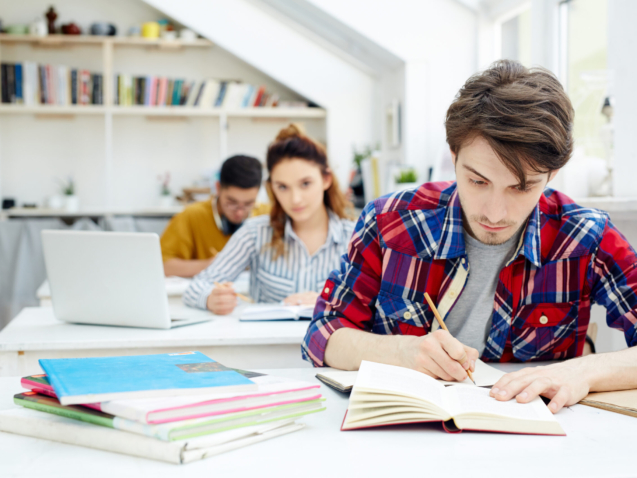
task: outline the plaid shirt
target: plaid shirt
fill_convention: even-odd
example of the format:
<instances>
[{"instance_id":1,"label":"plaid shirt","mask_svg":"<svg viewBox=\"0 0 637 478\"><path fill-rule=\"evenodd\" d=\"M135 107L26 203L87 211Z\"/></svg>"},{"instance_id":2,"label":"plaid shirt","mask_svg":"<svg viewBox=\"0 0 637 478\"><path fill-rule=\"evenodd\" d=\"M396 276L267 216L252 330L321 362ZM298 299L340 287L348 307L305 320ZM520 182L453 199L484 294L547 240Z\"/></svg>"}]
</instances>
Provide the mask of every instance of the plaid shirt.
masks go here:
<instances>
[{"instance_id":1,"label":"plaid shirt","mask_svg":"<svg viewBox=\"0 0 637 478\"><path fill-rule=\"evenodd\" d=\"M563 359L582 355L589 320L591 303L597 303L607 308L607 322L610 327L623 330L629 346L637 344L637 257L635 251L602 211L580 207L563 194L547 188L528 220L517 251L500 272L494 300L492 323L482 357L486 361L526 361ZM425 335L431 331L434 317L424 298L424 291L429 292L443 319L452 308L465 285L470 269L464 243L461 208L455 182L423 184L419 189L398 192L378 199L368 204L359 219L340 269L331 273L319 298L302 347L303 357L317 366L323 366L325 349L329 336L341 327L349 327L380 334Z\"/></svg>"}]
</instances>

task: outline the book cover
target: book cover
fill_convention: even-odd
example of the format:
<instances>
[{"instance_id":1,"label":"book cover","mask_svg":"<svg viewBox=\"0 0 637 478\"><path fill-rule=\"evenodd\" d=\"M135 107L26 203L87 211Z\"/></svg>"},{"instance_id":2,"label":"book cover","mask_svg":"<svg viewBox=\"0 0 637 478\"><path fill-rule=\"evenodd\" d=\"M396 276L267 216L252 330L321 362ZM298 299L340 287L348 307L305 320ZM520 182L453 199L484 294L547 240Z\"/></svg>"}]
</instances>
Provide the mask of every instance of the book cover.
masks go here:
<instances>
[{"instance_id":1,"label":"book cover","mask_svg":"<svg viewBox=\"0 0 637 478\"><path fill-rule=\"evenodd\" d=\"M224 81L220 83L219 91L214 103L214 107L222 107L226 93L228 82Z\"/></svg>"},{"instance_id":2,"label":"book cover","mask_svg":"<svg viewBox=\"0 0 637 478\"><path fill-rule=\"evenodd\" d=\"M8 64L3 62L0 66L0 71L1 79L0 77L1 85L1 99L2 103L9 103L8 82Z\"/></svg>"},{"instance_id":3,"label":"book cover","mask_svg":"<svg viewBox=\"0 0 637 478\"><path fill-rule=\"evenodd\" d=\"M171 101L171 105L176 106L180 104L181 93L183 82L183 80L177 79L179 80L175 80L174 84L172 97Z\"/></svg>"},{"instance_id":4,"label":"book cover","mask_svg":"<svg viewBox=\"0 0 637 478\"><path fill-rule=\"evenodd\" d=\"M71 72L71 104L73 105L77 105L78 103L78 74L77 69L72 69Z\"/></svg>"},{"instance_id":5,"label":"book cover","mask_svg":"<svg viewBox=\"0 0 637 478\"><path fill-rule=\"evenodd\" d=\"M44 65L38 65L39 78L40 104L48 104L48 87L46 81L46 69Z\"/></svg>"},{"instance_id":6,"label":"book cover","mask_svg":"<svg viewBox=\"0 0 637 478\"><path fill-rule=\"evenodd\" d=\"M261 106L261 101L265 92L266 87L264 86L260 86L257 93L254 103L249 106L257 107Z\"/></svg>"},{"instance_id":7,"label":"book cover","mask_svg":"<svg viewBox=\"0 0 637 478\"><path fill-rule=\"evenodd\" d=\"M102 427L56 415L22 408L0 411L0 430L5 432L35 437L63 443L103 450L178 464L189 463L302 429L304 425L284 420L255 427L248 427L193 439L167 442L106 427Z\"/></svg>"},{"instance_id":8,"label":"book cover","mask_svg":"<svg viewBox=\"0 0 637 478\"><path fill-rule=\"evenodd\" d=\"M166 99L165 103L167 107L168 106L172 105L172 101L174 88L174 84L175 84L174 80L168 80L166 94Z\"/></svg>"},{"instance_id":9,"label":"book cover","mask_svg":"<svg viewBox=\"0 0 637 478\"><path fill-rule=\"evenodd\" d=\"M153 76L149 76L148 79L150 86L148 96L148 106L155 106L157 101L157 78Z\"/></svg>"},{"instance_id":10,"label":"book cover","mask_svg":"<svg viewBox=\"0 0 637 478\"><path fill-rule=\"evenodd\" d=\"M257 390L257 386L253 381L198 352L186 352L182 353L134 356L62 359L40 359L39 362L61 403L65 405L100 402L118 399L201 394L212 390L241 391Z\"/></svg>"},{"instance_id":11,"label":"book cover","mask_svg":"<svg viewBox=\"0 0 637 478\"><path fill-rule=\"evenodd\" d=\"M123 418L142 423L157 424L234 412L250 410L320 398L319 385L306 382L241 370L232 369L255 382L258 387L258 391L240 392L229 392L217 391L200 395L127 400L116 400L99 403L82 404L83 406L93 408ZM56 397L55 391L44 374L25 377L21 378L21 387L45 395Z\"/></svg>"},{"instance_id":12,"label":"book cover","mask_svg":"<svg viewBox=\"0 0 637 478\"><path fill-rule=\"evenodd\" d=\"M164 106L166 105L166 101L168 86L168 82L167 78L163 77L165 78L160 78L159 82L158 95L157 105L160 106Z\"/></svg>"},{"instance_id":13,"label":"book cover","mask_svg":"<svg viewBox=\"0 0 637 478\"><path fill-rule=\"evenodd\" d=\"M15 71L15 64L8 64L7 73L8 90L9 96L9 103L16 103L16 94Z\"/></svg>"},{"instance_id":14,"label":"book cover","mask_svg":"<svg viewBox=\"0 0 637 478\"><path fill-rule=\"evenodd\" d=\"M15 63L15 102L20 104L24 103L23 86L23 64L19 63Z\"/></svg>"}]
</instances>

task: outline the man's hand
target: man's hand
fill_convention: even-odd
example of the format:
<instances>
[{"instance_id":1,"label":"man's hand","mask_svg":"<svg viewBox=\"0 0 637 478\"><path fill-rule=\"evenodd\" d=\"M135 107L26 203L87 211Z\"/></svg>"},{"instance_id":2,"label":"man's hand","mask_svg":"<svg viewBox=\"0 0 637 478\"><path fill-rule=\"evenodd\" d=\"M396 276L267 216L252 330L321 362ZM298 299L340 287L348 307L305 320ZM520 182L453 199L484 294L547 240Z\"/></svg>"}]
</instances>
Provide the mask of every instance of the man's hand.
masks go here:
<instances>
[{"instance_id":1,"label":"man's hand","mask_svg":"<svg viewBox=\"0 0 637 478\"><path fill-rule=\"evenodd\" d=\"M232 286L227 284L221 284L221 287L215 287L207 299L207 308L216 315L225 315L231 313L237 305L237 295Z\"/></svg>"},{"instance_id":2,"label":"man's hand","mask_svg":"<svg viewBox=\"0 0 637 478\"><path fill-rule=\"evenodd\" d=\"M490 395L500 401L506 401L514 398L520 403L528 403L539 395L550 398L549 408L554 414L565 406L576 404L588 394L591 388L589 378L591 370L587 360L579 359L574 359L560 363L523 369L503 376L491 389Z\"/></svg>"},{"instance_id":3,"label":"man's hand","mask_svg":"<svg viewBox=\"0 0 637 478\"><path fill-rule=\"evenodd\" d=\"M289 296L283 300L285 305L315 305L319 295L317 292L299 292L301 293L296 293Z\"/></svg>"},{"instance_id":4,"label":"man's hand","mask_svg":"<svg viewBox=\"0 0 637 478\"><path fill-rule=\"evenodd\" d=\"M403 366L422 372L435 378L440 378L447 381L464 381L467 377L466 369L475 370L475 361L479 358L478 350L464 345L445 330L440 329L434 332L421 337L403 337L410 340L405 344L401 344L400 351L400 361Z\"/></svg>"}]
</instances>

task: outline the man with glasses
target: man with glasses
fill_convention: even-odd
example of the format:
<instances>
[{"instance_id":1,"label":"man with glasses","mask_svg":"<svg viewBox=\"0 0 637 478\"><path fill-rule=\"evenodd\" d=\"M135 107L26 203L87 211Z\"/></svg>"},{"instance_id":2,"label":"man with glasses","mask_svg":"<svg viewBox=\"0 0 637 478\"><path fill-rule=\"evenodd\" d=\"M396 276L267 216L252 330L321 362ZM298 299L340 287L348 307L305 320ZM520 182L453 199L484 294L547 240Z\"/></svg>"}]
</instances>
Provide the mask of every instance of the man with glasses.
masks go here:
<instances>
[{"instance_id":1,"label":"man with glasses","mask_svg":"<svg viewBox=\"0 0 637 478\"><path fill-rule=\"evenodd\" d=\"M165 275L170 276L192 277L207 267L233 234L251 214L258 215L268 213L267 205L256 205L256 200L262 180L262 165L256 158L239 155L227 159L221 167L220 178L216 185L218 193L216 197L190 205L172 219L161 237L161 244Z\"/></svg>"}]
</instances>

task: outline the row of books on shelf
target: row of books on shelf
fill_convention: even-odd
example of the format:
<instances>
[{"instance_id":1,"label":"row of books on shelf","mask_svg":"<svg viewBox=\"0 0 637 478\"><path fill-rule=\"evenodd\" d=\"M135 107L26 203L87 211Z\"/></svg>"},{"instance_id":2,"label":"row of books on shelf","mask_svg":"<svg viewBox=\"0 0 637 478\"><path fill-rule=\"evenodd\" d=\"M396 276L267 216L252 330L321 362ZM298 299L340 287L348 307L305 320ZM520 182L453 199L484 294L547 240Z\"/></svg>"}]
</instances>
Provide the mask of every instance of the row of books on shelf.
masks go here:
<instances>
[{"instance_id":1,"label":"row of books on shelf","mask_svg":"<svg viewBox=\"0 0 637 478\"><path fill-rule=\"evenodd\" d=\"M199 81L153 76L136 76L121 74L114 77L114 104L122 106L183 106L207 109L215 108L234 109L261 107L281 107L290 108L309 107L308 103L303 101L282 101L277 93L269 93L264 85L258 86L238 81L209 79ZM55 105L104 105L104 83L102 74L65 66L36 64L32 62L22 63L1 63L0 78L2 89L1 103L16 104L31 106L40 104Z\"/></svg>"},{"instance_id":2,"label":"row of books on shelf","mask_svg":"<svg viewBox=\"0 0 637 478\"><path fill-rule=\"evenodd\" d=\"M20 384L27 390L14 396L14 401L20 408L0 412L0 430L72 444L176 463L187 463L299 430L305 425L296 421L302 416L325 410L319 384L228 368L198 352L179 353L139 356L74 359L44 359L39 361L46 374L24 377Z\"/></svg>"},{"instance_id":3,"label":"row of books on shelf","mask_svg":"<svg viewBox=\"0 0 637 478\"><path fill-rule=\"evenodd\" d=\"M103 105L103 75L83 69L76 69L63 66L25 62L23 63L0 63L1 99L3 103L23 104L29 106L40 104L55 105Z\"/></svg>"}]
</instances>

